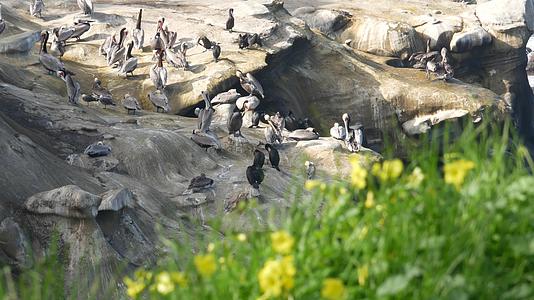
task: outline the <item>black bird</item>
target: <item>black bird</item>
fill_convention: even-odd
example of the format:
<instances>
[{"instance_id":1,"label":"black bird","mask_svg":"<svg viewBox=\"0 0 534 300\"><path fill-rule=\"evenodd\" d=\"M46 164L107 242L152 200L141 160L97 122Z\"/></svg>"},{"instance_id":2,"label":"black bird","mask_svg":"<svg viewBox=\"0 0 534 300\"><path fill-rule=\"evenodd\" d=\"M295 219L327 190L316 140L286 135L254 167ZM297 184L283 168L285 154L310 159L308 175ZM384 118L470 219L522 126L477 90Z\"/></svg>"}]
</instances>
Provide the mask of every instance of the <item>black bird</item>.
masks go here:
<instances>
[{"instance_id":1,"label":"black bird","mask_svg":"<svg viewBox=\"0 0 534 300\"><path fill-rule=\"evenodd\" d=\"M219 58L221 54L221 48L218 43L214 43L212 47L212 52L214 59L215 63L217 63Z\"/></svg>"},{"instance_id":2,"label":"black bird","mask_svg":"<svg viewBox=\"0 0 534 300\"><path fill-rule=\"evenodd\" d=\"M228 122L227 126L229 134L234 134L235 138L236 137L242 136L240 131L242 126L243 120L243 115L241 111L235 111L229 119Z\"/></svg>"},{"instance_id":3,"label":"black bird","mask_svg":"<svg viewBox=\"0 0 534 300\"><path fill-rule=\"evenodd\" d=\"M254 111L252 117L252 124L248 127L251 128L258 128L259 126L259 122L264 119L264 117L265 113L263 112Z\"/></svg>"},{"instance_id":4,"label":"black bird","mask_svg":"<svg viewBox=\"0 0 534 300\"><path fill-rule=\"evenodd\" d=\"M297 129L299 129L298 126L298 121L295 116L294 116L292 111L289 111L288 115L284 118L285 120L285 128L289 131L293 131Z\"/></svg>"},{"instance_id":5,"label":"black bird","mask_svg":"<svg viewBox=\"0 0 534 300\"><path fill-rule=\"evenodd\" d=\"M229 10L229 15L228 19L226 23L226 30L229 30L231 33L235 24L234 24L235 22L233 14L234 10L235 9L231 8Z\"/></svg>"},{"instance_id":6,"label":"black bird","mask_svg":"<svg viewBox=\"0 0 534 300\"><path fill-rule=\"evenodd\" d=\"M252 165L252 166L247 167L246 173L247 179L249 183L253 188L258 189L259 189L259 185L261 184L264 179L264 174L263 170Z\"/></svg>"},{"instance_id":7,"label":"black bird","mask_svg":"<svg viewBox=\"0 0 534 300\"><path fill-rule=\"evenodd\" d=\"M213 45L213 43L204 35L202 35L198 38L197 43L206 49L206 51L211 49Z\"/></svg>"},{"instance_id":8,"label":"black bird","mask_svg":"<svg viewBox=\"0 0 534 300\"><path fill-rule=\"evenodd\" d=\"M278 150L274 148L271 144L266 144L265 147L269 154L269 159L272 167L279 171L280 171L279 166L280 158Z\"/></svg>"},{"instance_id":9,"label":"black bird","mask_svg":"<svg viewBox=\"0 0 534 300\"><path fill-rule=\"evenodd\" d=\"M240 33L239 38L239 47L240 49L249 48L256 44L261 47L262 45L263 47L261 39L259 35L255 33L253 34L246 33L242 35Z\"/></svg>"},{"instance_id":10,"label":"black bird","mask_svg":"<svg viewBox=\"0 0 534 300\"><path fill-rule=\"evenodd\" d=\"M254 152L254 157L253 166L261 169L263 167L265 159L265 156L263 152L257 149Z\"/></svg>"},{"instance_id":11,"label":"black bird","mask_svg":"<svg viewBox=\"0 0 534 300\"><path fill-rule=\"evenodd\" d=\"M206 176L203 172L201 175L193 178L190 182L188 189L195 193L205 189L211 188L214 184L214 180L210 178L206 177Z\"/></svg>"}]
</instances>

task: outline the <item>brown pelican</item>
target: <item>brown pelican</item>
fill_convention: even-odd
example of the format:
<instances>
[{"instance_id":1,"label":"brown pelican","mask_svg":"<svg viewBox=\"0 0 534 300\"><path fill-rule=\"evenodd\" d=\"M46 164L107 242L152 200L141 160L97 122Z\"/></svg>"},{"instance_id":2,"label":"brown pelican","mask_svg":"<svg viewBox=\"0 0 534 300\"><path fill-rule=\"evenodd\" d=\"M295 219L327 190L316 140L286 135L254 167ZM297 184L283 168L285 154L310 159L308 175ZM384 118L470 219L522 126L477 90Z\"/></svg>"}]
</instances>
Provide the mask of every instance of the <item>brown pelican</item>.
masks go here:
<instances>
[{"instance_id":1,"label":"brown pelican","mask_svg":"<svg viewBox=\"0 0 534 300\"><path fill-rule=\"evenodd\" d=\"M259 189L259 185L263 182L264 178L264 174L263 169L255 167L253 164L252 166L248 166L246 172L246 176L249 183L254 189Z\"/></svg>"},{"instance_id":2,"label":"brown pelican","mask_svg":"<svg viewBox=\"0 0 534 300\"><path fill-rule=\"evenodd\" d=\"M65 82L66 83L67 93L69 101L69 103L74 104L78 104L78 100L80 96L80 84L72 78L73 73L66 71L58 71L58 76L62 78Z\"/></svg>"},{"instance_id":3,"label":"brown pelican","mask_svg":"<svg viewBox=\"0 0 534 300\"><path fill-rule=\"evenodd\" d=\"M229 12L229 16L226 23L226 30L229 30L231 33L233 29L235 24L234 24L235 22L233 14L234 10L233 8L230 8L228 12Z\"/></svg>"},{"instance_id":4,"label":"brown pelican","mask_svg":"<svg viewBox=\"0 0 534 300\"><path fill-rule=\"evenodd\" d=\"M200 174L202 175L192 178L189 185L188 190L194 192L192 193L196 193L209 188L213 187L214 183L214 180L210 178L206 177L207 176L203 173Z\"/></svg>"},{"instance_id":5,"label":"brown pelican","mask_svg":"<svg viewBox=\"0 0 534 300\"><path fill-rule=\"evenodd\" d=\"M116 40L116 35L114 34L112 35L107 37L101 45L99 49L100 54L106 56L107 56L107 53L110 52L111 48L117 43Z\"/></svg>"},{"instance_id":6,"label":"brown pelican","mask_svg":"<svg viewBox=\"0 0 534 300\"><path fill-rule=\"evenodd\" d=\"M157 90L161 90L165 88L167 81L167 71L165 67L163 65L163 57L165 52L161 50L160 50L157 56L158 60L156 64L152 67L150 69L150 78L152 81Z\"/></svg>"},{"instance_id":7,"label":"brown pelican","mask_svg":"<svg viewBox=\"0 0 534 300\"><path fill-rule=\"evenodd\" d=\"M2 17L1 4L0 7L0 33L1 35L4 31L6 27L6 25L5 21Z\"/></svg>"},{"instance_id":8,"label":"brown pelican","mask_svg":"<svg viewBox=\"0 0 534 300\"><path fill-rule=\"evenodd\" d=\"M280 158L278 150L275 148L270 144L266 144L265 147L269 154L269 160L271 164L272 167L279 171L280 171L279 166Z\"/></svg>"},{"instance_id":9,"label":"brown pelican","mask_svg":"<svg viewBox=\"0 0 534 300\"><path fill-rule=\"evenodd\" d=\"M93 0L77 0L77 3L79 7L85 15L90 15L92 16L94 12L94 7L92 1Z\"/></svg>"},{"instance_id":10,"label":"brown pelican","mask_svg":"<svg viewBox=\"0 0 534 300\"><path fill-rule=\"evenodd\" d=\"M305 164L307 179L310 180L315 176L316 168L314 163L310 161L306 161Z\"/></svg>"},{"instance_id":11,"label":"brown pelican","mask_svg":"<svg viewBox=\"0 0 534 300\"><path fill-rule=\"evenodd\" d=\"M124 98L122 102L124 108L127 109L127 112L129 115L130 111L133 111L134 116L137 110L141 110L140 105L137 99L129 94L125 94Z\"/></svg>"},{"instance_id":12,"label":"brown pelican","mask_svg":"<svg viewBox=\"0 0 534 300\"><path fill-rule=\"evenodd\" d=\"M354 131L350 126L350 121L351 121L350 117L348 113L344 113L342 116L342 119L344 123L345 131L345 143L349 151L354 152L358 152L360 148L360 146L355 140L355 135Z\"/></svg>"},{"instance_id":13,"label":"brown pelican","mask_svg":"<svg viewBox=\"0 0 534 300\"><path fill-rule=\"evenodd\" d=\"M93 83L92 92L92 96L96 98L100 101L100 103L104 105L104 109L105 108L109 105L115 106L116 105L113 100L111 92L103 87L102 86L101 81L97 78L95 78Z\"/></svg>"},{"instance_id":14,"label":"brown pelican","mask_svg":"<svg viewBox=\"0 0 534 300\"><path fill-rule=\"evenodd\" d=\"M306 129L298 129L290 133L288 137L291 139L299 141L302 140L314 140L319 138L319 134L316 132L314 128L310 127Z\"/></svg>"},{"instance_id":15,"label":"brown pelican","mask_svg":"<svg viewBox=\"0 0 534 300\"><path fill-rule=\"evenodd\" d=\"M229 134L234 134L235 137L243 136L241 134L241 129L243 121L243 113L240 111L236 111L235 110L228 120L227 127Z\"/></svg>"},{"instance_id":16,"label":"brown pelican","mask_svg":"<svg viewBox=\"0 0 534 300\"><path fill-rule=\"evenodd\" d=\"M161 112L166 112L170 111L170 109L169 102L167 97L163 92L159 90L156 90L148 94L148 97L152 104L156 107L156 111L158 112L163 111Z\"/></svg>"},{"instance_id":17,"label":"brown pelican","mask_svg":"<svg viewBox=\"0 0 534 300\"><path fill-rule=\"evenodd\" d=\"M43 67L47 70L49 74L54 73L58 74L57 73L57 72L65 69L65 67L63 63L57 58L47 53L47 42L49 37L49 33L45 30L41 35L41 46L39 60Z\"/></svg>"},{"instance_id":18,"label":"brown pelican","mask_svg":"<svg viewBox=\"0 0 534 300\"><path fill-rule=\"evenodd\" d=\"M171 65L176 68L181 68L185 70L189 67L188 63L185 58L186 56L187 46L185 43L181 44L181 48L178 52L174 52L170 49L165 50L165 56L167 63Z\"/></svg>"},{"instance_id":19,"label":"brown pelican","mask_svg":"<svg viewBox=\"0 0 534 300\"><path fill-rule=\"evenodd\" d=\"M454 71L452 67L449 63L448 52L447 47L446 49L445 47L441 49L441 57L442 59L440 63L440 67L443 69L444 73L441 77L440 79L442 79L446 81L452 79L454 75Z\"/></svg>"},{"instance_id":20,"label":"brown pelican","mask_svg":"<svg viewBox=\"0 0 534 300\"><path fill-rule=\"evenodd\" d=\"M259 82L252 74L248 73L247 72L246 76L239 70L236 71L236 76L239 78L242 88L250 94L255 94L261 97L262 98L264 98L264 95L263 88Z\"/></svg>"},{"instance_id":21,"label":"brown pelican","mask_svg":"<svg viewBox=\"0 0 534 300\"><path fill-rule=\"evenodd\" d=\"M205 105L205 109L198 109L198 116L197 129L193 130L193 133L191 139L196 143L202 147L207 148L212 147L216 149L221 149L222 147L218 138L214 133L210 131L210 127L214 111L213 107L211 105L210 100L206 92L202 90L202 95Z\"/></svg>"},{"instance_id":22,"label":"brown pelican","mask_svg":"<svg viewBox=\"0 0 534 300\"><path fill-rule=\"evenodd\" d=\"M144 41L144 31L141 27L142 19L142 9L140 9L139 12L135 29L132 32L132 39L134 43L134 47L137 49L142 49Z\"/></svg>"},{"instance_id":23,"label":"brown pelican","mask_svg":"<svg viewBox=\"0 0 534 300\"><path fill-rule=\"evenodd\" d=\"M93 21L85 20L77 20L71 28L75 29L74 30L74 31L70 37L71 38L75 38L79 41L82 35L88 31L90 30L91 24L89 24Z\"/></svg>"},{"instance_id":24,"label":"brown pelican","mask_svg":"<svg viewBox=\"0 0 534 300\"><path fill-rule=\"evenodd\" d=\"M211 101L212 106L213 105L222 104L230 104L235 103L237 99L241 97L241 93L240 95L235 88L225 92L220 93L214 97Z\"/></svg>"},{"instance_id":25,"label":"brown pelican","mask_svg":"<svg viewBox=\"0 0 534 300\"><path fill-rule=\"evenodd\" d=\"M36 0L32 2L30 2L30 15L35 17L39 16L39 18L42 18L42 10L43 10L45 6L43 0Z\"/></svg>"},{"instance_id":26,"label":"brown pelican","mask_svg":"<svg viewBox=\"0 0 534 300\"><path fill-rule=\"evenodd\" d=\"M85 149L84 154L89 155L87 156L94 157L106 156L112 153L110 152L112 151L110 146L106 145L101 141L98 142L90 145Z\"/></svg>"},{"instance_id":27,"label":"brown pelican","mask_svg":"<svg viewBox=\"0 0 534 300\"><path fill-rule=\"evenodd\" d=\"M336 122L332 128L330 130L330 135L335 139L340 140L344 140L346 136L346 133L345 128L338 123Z\"/></svg>"},{"instance_id":28,"label":"brown pelican","mask_svg":"<svg viewBox=\"0 0 534 300\"><path fill-rule=\"evenodd\" d=\"M261 47L262 45L261 39L259 35L255 33L253 34L246 33L242 35L240 33L239 38L239 47L240 49L249 48L256 44Z\"/></svg>"},{"instance_id":29,"label":"brown pelican","mask_svg":"<svg viewBox=\"0 0 534 300\"><path fill-rule=\"evenodd\" d=\"M173 48L177 38L177 33L169 30L167 25L166 25L164 29L160 31L162 41L163 41L165 50L166 49L170 49Z\"/></svg>"},{"instance_id":30,"label":"brown pelican","mask_svg":"<svg viewBox=\"0 0 534 300\"><path fill-rule=\"evenodd\" d=\"M133 77L133 71L137 68L138 64L138 58L132 56L131 52L133 48L134 44L133 41L129 41L127 51L124 58L124 62L119 72L119 74L123 74L127 77L130 73Z\"/></svg>"},{"instance_id":31,"label":"brown pelican","mask_svg":"<svg viewBox=\"0 0 534 300\"><path fill-rule=\"evenodd\" d=\"M59 42L66 44L66 41L70 38L71 38L75 30L73 27L68 27L62 26L59 28L55 28L54 27L53 32Z\"/></svg>"},{"instance_id":32,"label":"brown pelican","mask_svg":"<svg viewBox=\"0 0 534 300\"><path fill-rule=\"evenodd\" d=\"M212 47L212 52L215 63L217 63L219 58L221 54L221 46L220 48L219 43L214 43Z\"/></svg>"},{"instance_id":33,"label":"brown pelican","mask_svg":"<svg viewBox=\"0 0 534 300\"><path fill-rule=\"evenodd\" d=\"M57 29L54 29L55 33L52 39L52 41L50 47L50 51L55 55L60 57L61 58L64 54L66 49L65 48L65 44L60 41L59 40L57 36Z\"/></svg>"},{"instance_id":34,"label":"brown pelican","mask_svg":"<svg viewBox=\"0 0 534 300\"><path fill-rule=\"evenodd\" d=\"M285 127L285 119L281 114L280 112L276 112L275 115L270 118L271 121L275 127L276 127L277 131L281 133Z\"/></svg>"},{"instance_id":35,"label":"brown pelican","mask_svg":"<svg viewBox=\"0 0 534 300\"><path fill-rule=\"evenodd\" d=\"M99 99L92 95L81 94L81 99L85 102L89 104L89 103L94 102L98 102L99 100Z\"/></svg>"},{"instance_id":36,"label":"brown pelican","mask_svg":"<svg viewBox=\"0 0 534 300\"><path fill-rule=\"evenodd\" d=\"M205 48L205 51L210 50L212 48L213 44L205 35L202 35L198 38L197 43L199 45L200 45Z\"/></svg>"},{"instance_id":37,"label":"brown pelican","mask_svg":"<svg viewBox=\"0 0 534 300\"><path fill-rule=\"evenodd\" d=\"M254 154L253 166L260 169L263 167L265 160L265 154L261 151L257 149L255 149Z\"/></svg>"},{"instance_id":38,"label":"brown pelican","mask_svg":"<svg viewBox=\"0 0 534 300\"><path fill-rule=\"evenodd\" d=\"M114 64L121 65L124 59L126 52L126 48L124 47L124 43L128 32L126 28L122 28L120 32L119 40L118 44L114 45L110 50L108 53L107 58L107 62L109 66L114 65Z\"/></svg>"},{"instance_id":39,"label":"brown pelican","mask_svg":"<svg viewBox=\"0 0 534 300\"><path fill-rule=\"evenodd\" d=\"M273 144L276 143L282 143L283 138L281 133L276 126L272 121L272 117L266 114L265 113L264 118L269 126L266 127L264 131L264 135L267 143Z\"/></svg>"}]
</instances>

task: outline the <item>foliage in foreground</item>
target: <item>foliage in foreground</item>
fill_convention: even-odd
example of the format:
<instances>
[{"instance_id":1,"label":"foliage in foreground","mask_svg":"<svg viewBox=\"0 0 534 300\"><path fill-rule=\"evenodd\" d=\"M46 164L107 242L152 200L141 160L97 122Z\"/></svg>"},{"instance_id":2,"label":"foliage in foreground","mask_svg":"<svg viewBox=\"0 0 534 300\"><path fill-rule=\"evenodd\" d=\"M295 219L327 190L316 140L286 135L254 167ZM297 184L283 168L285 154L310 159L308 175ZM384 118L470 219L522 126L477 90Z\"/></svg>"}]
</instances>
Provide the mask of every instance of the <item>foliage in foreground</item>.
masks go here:
<instances>
[{"instance_id":1,"label":"foliage in foreground","mask_svg":"<svg viewBox=\"0 0 534 300\"><path fill-rule=\"evenodd\" d=\"M201 252L191 255L191 247L169 242L170 254L151 270L140 269L133 275L124 279L129 296L135 299L424 299L532 299L534 295L534 179L528 172L534 166L526 148L513 146L507 130L482 127L466 130L452 143L447 136L429 141L427 146L411 149L408 165L397 159L389 159L368 169L362 168L357 160L351 161L353 168L350 180L327 183L309 181L304 185L308 193L291 208L281 227L266 231L229 234L223 239L210 238Z\"/></svg>"}]
</instances>

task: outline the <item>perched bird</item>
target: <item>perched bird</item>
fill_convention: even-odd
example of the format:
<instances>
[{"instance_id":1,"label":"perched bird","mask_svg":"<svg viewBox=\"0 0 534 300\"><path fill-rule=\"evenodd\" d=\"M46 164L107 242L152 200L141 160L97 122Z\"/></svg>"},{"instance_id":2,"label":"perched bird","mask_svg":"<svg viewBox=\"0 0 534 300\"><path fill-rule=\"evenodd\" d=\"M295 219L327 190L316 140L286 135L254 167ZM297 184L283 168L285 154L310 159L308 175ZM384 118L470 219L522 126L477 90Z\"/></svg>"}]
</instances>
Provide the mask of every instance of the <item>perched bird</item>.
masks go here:
<instances>
[{"instance_id":1,"label":"perched bird","mask_svg":"<svg viewBox=\"0 0 534 300\"><path fill-rule=\"evenodd\" d=\"M282 132L285 127L285 119L280 112L276 112L275 115L270 118L270 120L280 134L280 136Z\"/></svg>"},{"instance_id":2,"label":"perched bird","mask_svg":"<svg viewBox=\"0 0 534 300\"><path fill-rule=\"evenodd\" d=\"M287 129L289 131L293 131L297 129L298 129L298 121L296 117L294 116L292 111L289 111L287 116L285 118L284 116L285 125L285 129Z\"/></svg>"},{"instance_id":3,"label":"perched bird","mask_svg":"<svg viewBox=\"0 0 534 300\"><path fill-rule=\"evenodd\" d=\"M61 57L59 58L63 57L64 54L66 50L65 44L58 39L57 36L58 35L54 35L51 42L50 51L55 55Z\"/></svg>"},{"instance_id":4,"label":"perched bird","mask_svg":"<svg viewBox=\"0 0 534 300\"><path fill-rule=\"evenodd\" d=\"M53 29L53 33L58 41L63 44L66 44L66 41L71 38L75 31L76 30L72 27L68 27L62 26L61 27Z\"/></svg>"},{"instance_id":5,"label":"perched bird","mask_svg":"<svg viewBox=\"0 0 534 300\"><path fill-rule=\"evenodd\" d=\"M193 178L190 182L188 189L194 193L200 192L201 191L205 189L211 188L214 184L214 180L210 178L206 177L205 173L201 173L201 175Z\"/></svg>"},{"instance_id":6,"label":"perched bird","mask_svg":"<svg viewBox=\"0 0 534 300\"><path fill-rule=\"evenodd\" d=\"M35 17L39 16L39 18L42 18L42 10L43 10L45 6L43 0L36 0L32 2L30 2L30 15Z\"/></svg>"},{"instance_id":7,"label":"perched bird","mask_svg":"<svg viewBox=\"0 0 534 300\"><path fill-rule=\"evenodd\" d=\"M187 44L183 43L182 43L180 47L182 48L177 52L173 52L170 48L165 51L165 56L167 63L171 65L176 68L188 69L189 65L186 59Z\"/></svg>"},{"instance_id":8,"label":"perched bird","mask_svg":"<svg viewBox=\"0 0 534 300\"><path fill-rule=\"evenodd\" d=\"M154 66L150 68L150 78L152 81L157 90L162 90L165 88L167 81L167 70L163 65L163 57L165 54L165 52L161 50L157 53L157 62Z\"/></svg>"},{"instance_id":9,"label":"perched bird","mask_svg":"<svg viewBox=\"0 0 534 300\"><path fill-rule=\"evenodd\" d=\"M56 73L65 69L64 64L57 58L51 55L47 51L47 45L49 34L46 30L41 35L41 44L39 60L43 67L47 70L49 74Z\"/></svg>"},{"instance_id":10,"label":"perched bird","mask_svg":"<svg viewBox=\"0 0 534 300\"><path fill-rule=\"evenodd\" d=\"M127 51L125 55L124 62L121 67L119 73L119 74L123 74L127 77L130 73L133 77L133 71L137 68L138 64L138 58L134 57L131 54L134 44L132 40L131 42L129 42L127 47Z\"/></svg>"},{"instance_id":11,"label":"perched bird","mask_svg":"<svg viewBox=\"0 0 534 300\"><path fill-rule=\"evenodd\" d=\"M261 39L259 35L255 33L253 34L245 33L244 35L240 34L239 37L239 47L240 49L249 48L256 44L261 47L262 45L263 47Z\"/></svg>"},{"instance_id":12,"label":"perched bird","mask_svg":"<svg viewBox=\"0 0 534 300\"><path fill-rule=\"evenodd\" d=\"M107 56L107 53L109 53L112 47L117 43L115 34L108 36L101 45L99 49L100 54L106 56Z\"/></svg>"},{"instance_id":13,"label":"perched bird","mask_svg":"<svg viewBox=\"0 0 534 300\"><path fill-rule=\"evenodd\" d=\"M316 132L315 129L310 127L311 128L303 129L298 129L290 133L288 137L291 139L299 141L304 140L314 140L319 138L319 133Z\"/></svg>"},{"instance_id":14,"label":"perched bird","mask_svg":"<svg viewBox=\"0 0 534 300\"><path fill-rule=\"evenodd\" d=\"M230 90L218 94L210 100L212 105L223 104L230 104L235 103L241 96L240 92L239 94L236 89L230 89Z\"/></svg>"},{"instance_id":15,"label":"perched bird","mask_svg":"<svg viewBox=\"0 0 534 300\"><path fill-rule=\"evenodd\" d=\"M122 28L120 32L119 38L119 42L113 46L111 48L107 55L107 62L108 66L116 65L114 66L117 67L122 64L125 57L126 52L126 48L124 47L124 43L128 34L128 32L126 28Z\"/></svg>"},{"instance_id":16,"label":"perched bird","mask_svg":"<svg viewBox=\"0 0 534 300\"><path fill-rule=\"evenodd\" d=\"M258 128L260 120L264 119L265 113L263 112L254 111L252 117L252 124L248 127L251 128Z\"/></svg>"},{"instance_id":17,"label":"perched bird","mask_svg":"<svg viewBox=\"0 0 534 300\"><path fill-rule=\"evenodd\" d=\"M345 112L342 116L342 121L343 119L346 134L345 137L345 143L348 150L352 152L357 152L360 150L360 146L355 140L355 136L354 131L349 125L351 120L349 114Z\"/></svg>"},{"instance_id":18,"label":"perched bird","mask_svg":"<svg viewBox=\"0 0 534 300\"><path fill-rule=\"evenodd\" d=\"M248 166L246 172L246 176L249 183L254 189L259 189L259 185L263 182L264 178L264 173L263 169L255 167L256 166Z\"/></svg>"},{"instance_id":19,"label":"perched bird","mask_svg":"<svg viewBox=\"0 0 534 300\"><path fill-rule=\"evenodd\" d=\"M233 29L235 24L234 15L233 17L234 9L232 8L230 8L228 12L229 14L226 24L226 30L232 32Z\"/></svg>"},{"instance_id":20,"label":"perched bird","mask_svg":"<svg viewBox=\"0 0 534 300\"><path fill-rule=\"evenodd\" d=\"M314 163L310 161L306 161L305 164L307 179L311 180L312 179L314 178L316 170L315 164Z\"/></svg>"},{"instance_id":21,"label":"perched bird","mask_svg":"<svg viewBox=\"0 0 534 300\"><path fill-rule=\"evenodd\" d=\"M102 87L102 85L101 81L97 78L95 78L93 83L92 92L92 96L98 99L100 103L104 105L104 109L105 108L109 105L115 106L116 105L113 100L112 95L106 88Z\"/></svg>"},{"instance_id":22,"label":"perched bird","mask_svg":"<svg viewBox=\"0 0 534 300\"><path fill-rule=\"evenodd\" d=\"M79 41L82 35L88 31L90 30L91 24L89 24L93 21L85 20L76 20L78 21L74 22L74 26L72 27L74 30L70 38L75 38Z\"/></svg>"},{"instance_id":23,"label":"perched bird","mask_svg":"<svg viewBox=\"0 0 534 300\"><path fill-rule=\"evenodd\" d=\"M235 111L230 117L228 120L227 127L229 134L234 134L235 137L239 137L242 136L241 133L241 129L243 121L243 115L241 111Z\"/></svg>"},{"instance_id":24,"label":"perched bird","mask_svg":"<svg viewBox=\"0 0 534 300\"><path fill-rule=\"evenodd\" d=\"M264 98L264 93L262 85L259 82L252 74L248 73L245 75L239 70L236 71L236 76L237 76L243 89L251 95L255 94L256 95L262 98Z\"/></svg>"},{"instance_id":25,"label":"perched bird","mask_svg":"<svg viewBox=\"0 0 534 300\"><path fill-rule=\"evenodd\" d=\"M215 63L217 63L219 58L221 54L221 46L220 48L219 43L214 43L212 47L212 52Z\"/></svg>"},{"instance_id":26,"label":"perched bird","mask_svg":"<svg viewBox=\"0 0 534 300\"><path fill-rule=\"evenodd\" d=\"M281 133L276 126L272 121L272 117L266 114L265 113L264 118L268 125L265 129L264 131L264 135L267 143L271 144L278 143L282 143L283 138Z\"/></svg>"},{"instance_id":27,"label":"perched bird","mask_svg":"<svg viewBox=\"0 0 534 300\"><path fill-rule=\"evenodd\" d=\"M69 103L74 104L78 104L78 100L80 97L80 84L72 78L73 73L66 71L60 71L56 74L64 80L66 84L67 92Z\"/></svg>"},{"instance_id":28,"label":"perched bird","mask_svg":"<svg viewBox=\"0 0 534 300\"><path fill-rule=\"evenodd\" d=\"M94 12L94 7L92 1L93 0L77 0L77 3L79 7L83 14L92 16Z\"/></svg>"},{"instance_id":29,"label":"perched bird","mask_svg":"<svg viewBox=\"0 0 534 300\"><path fill-rule=\"evenodd\" d=\"M0 33L1 35L4 31L6 27L6 25L5 21L2 17L2 7L0 4Z\"/></svg>"},{"instance_id":30,"label":"perched bird","mask_svg":"<svg viewBox=\"0 0 534 300\"><path fill-rule=\"evenodd\" d=\"M210 50L212 48L213 44L205 35L200 35L197 41L197 44L200 45L205 48L205 51Z\"/></svg>"},{"instance_id":31,"label":"perched bird","mask_svg":"<svg viewBox=\"0 0 534 300\"><path fill-rule=\"evenodd\" d=\"M90 157L97 157L106 156L112 153L110 152L112 151L110 146L106 145L101 141L98 142L90 145L84 150L84 154L88 155Z\"/></svg>"},{"instance_id":32,"label":"perched bird","mask_svg":"<svg viewBox=\"0 0 534 300\"><path fill-rule=\"evenodd\" d=\"M129 94L125 94L122 103L124 108L127 109L127 113L129 114L131 110L135 116L136 111L141 109L140 105L137 99Z\"/></svg>"},{"instance_id":33,"label":"perched bird","mask_svg":"<svg viewBox=\"0 0 534 300\"><path fill-rule=\"evenodd\" d=\"M162 51L164 48L164 43L161 37L161 33L159 32L157 32L151 41L151 48L153 49L154 55L155 56L156 56L158 52Z\"/></svg>"},{"instance_id":34,"label":"perched bird","mask_svg":"<svg viewBox=\"0 0 534 300\"><path fill-rule=\"evenodd\" d=\"M338 123L336 122L332 128L330 130L330 134L334 139L343 140L345 139L346 135L346 133L345 128Z\"/></svg>"},{"instance_id":35,"label":"perched bird","mask_svg":"<svg viewBox=\"0 0 534 300\"><path fill-rule=\"evenodd\" d=\"M280 158L278 150L275 148L270 144L267 144L266 143L265 148L268 152L269 156L269 160L271 164L272 167L279 171L280 171L279 166Z\"/></svg>"},{"instance_id":36,"label":"perched bird","mask_svg":"<svg viewBox=\"0 0 534 300\"><path fill-rule=\"evenodd\" d=\"M254 155L253 166L262 169L265 161L265 156L263 152L257 149L254 151Z\"/></svg>"},{"instance_id":37,"label":"perched bird","mask_svg":"<svg viewBox=\"0 0 534 300\"><path fill-rule=\"evenodd\" d=\"M82 101L83 101L89 104L89 103L93 102L97 102L100 100L92 95L90 95L82 94L81 97Z\"/></svg>"},{"instance_id":38,"label":"perched bird","mask_svg":"<svg viewBox=\"0 0 534 300\"><path fill-rule=\"evenodd\" d=\"M177 38L177 33L168 29L168 26L164 26L166 27L161 31L161 37L163 41L165 50L166 49L170 49L173 48Z\"/></svg>"},{"instance_id":39,"label":"perched bird","mask_svg":"<svg viewBox=\"0 0 534 300\"><path fill-rule=\"evenodd\" d=\"M252 111L256 109L259 105L260 101L257 97L253 95L248 95L250 96L241 97L236 100L236 105L238 109L246 111Z\"/></svg>"},{"instance_id":40,"label":"perched bird","mask_svg":"<svg viewBox=\"0 0 534 300\"><path fill-rule=\"evenodd\" d=\"M162 92L164 91L156 90L148 94L148 97L152 104L156 107L156 111L158 112L163 111L161 112L166 112L170 111L170 109L169 102L167 96Z\"/></svg>"},{"instance_id":41,"label":"perched bird","mask_svg":"<svg viewBox=\"0 0 534 300\"><path fill-rule=\"evenodd\" d=\"M132 39L134 43L134 47L137 49L141 49L143 48L144 38L144 31L141 27L142 19L142 9L140 9L139 12L137 20L135 29L133 29L132 34Z\"/></svg>"}]
</instances>

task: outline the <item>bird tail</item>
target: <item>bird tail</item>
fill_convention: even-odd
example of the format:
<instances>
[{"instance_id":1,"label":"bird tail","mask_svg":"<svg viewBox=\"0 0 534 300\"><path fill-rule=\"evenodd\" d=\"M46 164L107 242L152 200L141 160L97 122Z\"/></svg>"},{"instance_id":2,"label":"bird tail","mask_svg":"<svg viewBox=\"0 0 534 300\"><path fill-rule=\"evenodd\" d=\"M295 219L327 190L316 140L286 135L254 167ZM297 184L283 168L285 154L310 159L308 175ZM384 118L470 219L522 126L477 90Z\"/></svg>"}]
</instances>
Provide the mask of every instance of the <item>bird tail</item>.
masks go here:
<instances>
[{"instance_id":1,"label":"bird tail","mask_svg":"<svg viewBox=\"0 0 534 300\"><path fill-rule=\"evenodd\" d=\"M278 171L281 172L280 168L277 166L272 167L274 168Z\"/></svg>"}]
</instances>

